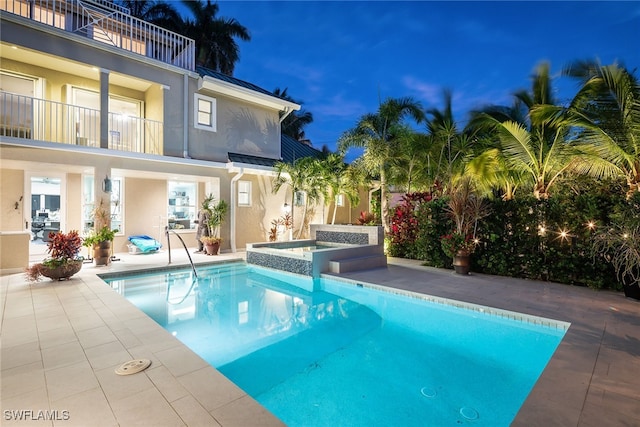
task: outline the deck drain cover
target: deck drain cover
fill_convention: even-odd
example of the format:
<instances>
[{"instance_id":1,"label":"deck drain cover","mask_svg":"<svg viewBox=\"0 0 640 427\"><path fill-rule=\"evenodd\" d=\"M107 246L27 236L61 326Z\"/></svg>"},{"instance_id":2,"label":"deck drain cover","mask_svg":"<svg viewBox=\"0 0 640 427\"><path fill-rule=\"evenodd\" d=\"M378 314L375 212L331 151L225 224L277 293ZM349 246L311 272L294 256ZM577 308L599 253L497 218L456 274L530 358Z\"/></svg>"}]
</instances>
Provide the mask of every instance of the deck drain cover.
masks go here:
<instances>
[{"instance_id":1,"label":"deck drain cover","mask_svg":"<svg viewBox=\"0 0 640 427\"><path fill-rule=\"evenodd\" d=\"M119 375L129 375L134 374L140 372L144 370L151 365L151 361L148 359L135 359L137 360L132 360L125 363L120 366L121 367L116 368L115 373Z\"/></svg>"}]
</instances>

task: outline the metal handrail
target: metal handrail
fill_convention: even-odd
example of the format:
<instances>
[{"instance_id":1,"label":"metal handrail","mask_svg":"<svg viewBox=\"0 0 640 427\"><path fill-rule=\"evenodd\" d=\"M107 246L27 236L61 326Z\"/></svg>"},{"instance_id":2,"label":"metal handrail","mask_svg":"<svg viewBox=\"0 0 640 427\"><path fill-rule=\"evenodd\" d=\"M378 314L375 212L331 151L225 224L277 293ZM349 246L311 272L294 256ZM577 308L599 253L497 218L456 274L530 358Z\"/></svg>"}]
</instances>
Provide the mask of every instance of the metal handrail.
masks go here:
<instances>
[{"instance_id":1,"label":"metal handrail","mask_svg":"<svg viewBox=\"0 0 640 427\"><path fill-rule=\"evenodd\" d=\"M186 252L194 274L195 278L197 279L198 277L196 269L191 257L188 249L185 243L180 235L173 230L170 230L167 225L165 228L165 233L167 240L168 254L169 260L169 264L171 264L171 252L170 239L169 232L172 232L178 237L182 244Z\"/></svg>"}]
</instances>

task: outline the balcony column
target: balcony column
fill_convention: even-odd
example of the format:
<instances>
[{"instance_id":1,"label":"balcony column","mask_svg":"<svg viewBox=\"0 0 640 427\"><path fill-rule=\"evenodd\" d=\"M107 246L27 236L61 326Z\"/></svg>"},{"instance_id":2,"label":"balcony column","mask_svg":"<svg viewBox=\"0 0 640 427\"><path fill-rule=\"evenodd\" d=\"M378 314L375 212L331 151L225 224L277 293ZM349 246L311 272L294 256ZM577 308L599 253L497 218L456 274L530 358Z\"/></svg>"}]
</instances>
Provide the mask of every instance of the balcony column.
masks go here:
<instances>
[{"instance_id":1,"label":"balcony column","mask_svg":"<svg viewBox=\"0 0 640 427\"><path fill-rule=\"evenodd\" d=\"M100 69L100 148L109 149L109 77L110 71L105 69Z\"/></svg>"}]
</instances>

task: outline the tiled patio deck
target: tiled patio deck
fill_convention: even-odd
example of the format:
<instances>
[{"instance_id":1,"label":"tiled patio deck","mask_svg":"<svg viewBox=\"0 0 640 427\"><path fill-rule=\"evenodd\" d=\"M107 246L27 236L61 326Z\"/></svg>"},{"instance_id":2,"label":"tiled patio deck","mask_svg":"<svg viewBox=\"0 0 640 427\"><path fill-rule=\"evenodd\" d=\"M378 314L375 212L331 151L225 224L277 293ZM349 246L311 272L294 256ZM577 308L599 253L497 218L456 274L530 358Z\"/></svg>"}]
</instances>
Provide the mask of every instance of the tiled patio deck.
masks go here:
<instances>
[{"instance_id":1,"label":"tiled patio deck","mask_svg":"<svg viewBox=\"0 0 640 427\"><path fill-rule=\"evenodd\" d=\"M2 425L111 426L147 425L266 426L283 424L247 395L101 281L95 274L147 267L167 266L167 253L150 255L117 254L121 260L108 267L85 265L80 273L68 282L44 282L29 287L22 274L2 276L0 291L2 349L0 362L2 371ZM391 259L389 268L341 275L358 280L571 322L572 326L515 420L514 425L531 426L567 426L640 425L640 303L626 299L620 294L554 284L479 275L465 277L454 275L451 271L420 267L419 262ZM129 376L114 375L114 368L133 358L150 358L152 366L142 373ZM39 411L57 411L57 421L18 421L11 419L19 410L32 410L27 418L36 418ZM186 253L175 250L173 264L186 263ZM195 254L194 262L210 262L213 258ZM221 260L242 257L238 254L216 257Z\"/></svg>"}]
</instances>

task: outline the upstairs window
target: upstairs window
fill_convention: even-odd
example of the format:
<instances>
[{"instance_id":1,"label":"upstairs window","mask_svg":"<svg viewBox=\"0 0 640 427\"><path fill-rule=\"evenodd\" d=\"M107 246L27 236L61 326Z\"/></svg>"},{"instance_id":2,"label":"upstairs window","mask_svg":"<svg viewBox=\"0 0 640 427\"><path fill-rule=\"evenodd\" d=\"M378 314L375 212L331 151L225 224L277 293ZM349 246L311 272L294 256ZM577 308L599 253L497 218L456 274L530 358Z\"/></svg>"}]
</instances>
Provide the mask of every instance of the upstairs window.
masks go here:
<instances>
[{"instance_id":1,"label":"upstairs window","mask_svg":"<svg viewBox=\"0 0 640 427\"><path fill-rule=\"evenodd\" d=\"M216 121L216 99L195 93L194 118L194 127L196 128L215 132L217 130Z\"/></svg>"}]
</instances>

